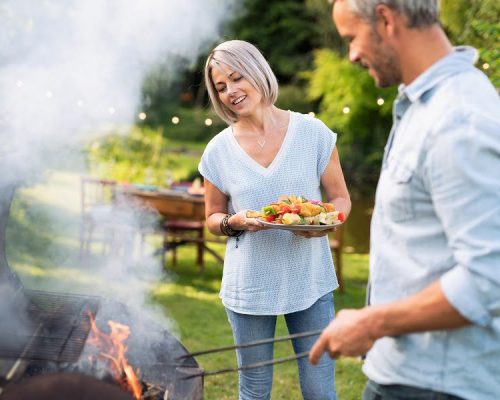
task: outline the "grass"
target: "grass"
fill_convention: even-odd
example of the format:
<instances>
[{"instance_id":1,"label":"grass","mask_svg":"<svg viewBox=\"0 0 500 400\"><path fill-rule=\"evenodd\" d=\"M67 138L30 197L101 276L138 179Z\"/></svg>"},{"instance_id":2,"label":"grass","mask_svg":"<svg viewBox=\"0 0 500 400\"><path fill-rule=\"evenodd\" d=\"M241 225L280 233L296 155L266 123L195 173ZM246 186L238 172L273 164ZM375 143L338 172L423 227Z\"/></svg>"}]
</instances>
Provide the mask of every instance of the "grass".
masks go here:
<instances>
[{"instance_id":1,"label":"grass","mask_svg":"<svg viewBox=\"0 0 500 400\"><path fill-rule=\"evenodd\" d=\"M111 289L125 291L125 296L129 295L133 287L144 284L148 302L160 306L161 312L176 322L171 326L174 332L188 349L193 351L232 344L232 334L224 309L218 296L223 267L210 255L206 253L206 271L200 275L195 262L195 252L193 246L179 249L178 266L169 265L154 276L154 280L146 283L141 281L141 269L125 270L128 280L123 280L116 274L100 275L99 254L92 255L92 265L82 265L78 258L79 196L77 174L68 172L58 172L50 175L47 183L19 190L13 204L7 234L7 254L12 268L18 273L26 287L83 293L102 293L109 296ZM335 293L336 309L363 306L368 266L368 254L344 254L344 293ZM366 379L361 371L361 363L358 359L346 358L337 361L336 378L337 391L340 399L359 399ZM301 399L296 363L285 363L275 367L272 399L288 400ZM236 399L237 395L237 374L227 374L205 378L205 399L210 400ZM215 355L207 355L197 359L205 370L219 369L236 365L235 353L228 352ZM275 357L283 357L293 354L290 343L280 343L275 346ZM287 335L283 318L279 318L276 334ZM222 255L225 247L220 244L210 244ZM139 281L130 281L135 275ZM155 245L154 237L151 244Z\"/></svg>"},{"instance_id":2,"label":"grass","mask_svg":"<svg viewBox=\"0 0 500 400\"><path fill-rule=\"evenodd\" d=\"M183 343L192 351L232 344L232 333L223 307L218 296L221 276L221 266L208 254L205 274L200 274L195 264L194 252L187 248L179 250L180 260L177 266L169 266L169 270L175 275L175 281L160 282L153 292L154 300L168 309L169 315L173 316L179 325ZM335 293L336 310L347 307L361 307L364 303L368 256L359 254L345 254L344 259L344 280L345 288L344 293ZM337 361L336 382L339 399L360 399L365 379L361 371L361 363L358 359L347 358ZM296 363L287 363L275 366L274 380L272 398L287 400L301 399ZM233 374L207 377L205 381L205 399L221 400L236 398L237 376ZM199 358L202 367L208 370L224 368L236 365L235 354L230 354L207 355ZM293 354L290 343L276 344L275 357L283 357ZM279 317L276 333L279 336L288 334L283 317Z\"/></svg>"}]
</instances>

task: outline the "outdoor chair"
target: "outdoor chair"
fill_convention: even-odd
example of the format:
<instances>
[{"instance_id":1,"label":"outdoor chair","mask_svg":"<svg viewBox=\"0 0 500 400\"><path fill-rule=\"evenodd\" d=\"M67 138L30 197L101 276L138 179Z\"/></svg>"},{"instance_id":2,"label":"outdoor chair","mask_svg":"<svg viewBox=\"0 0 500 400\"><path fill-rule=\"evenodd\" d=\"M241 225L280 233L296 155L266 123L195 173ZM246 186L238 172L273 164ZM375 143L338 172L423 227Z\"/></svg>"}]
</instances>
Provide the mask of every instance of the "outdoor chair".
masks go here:
<instances>
[{"instance_id":1,"label":"outdoor chair","mask_svg":"<svg viewBox=\"0 0 500 400\"><path fill-rule=\"evenodd\" d=\"M102 248L102 252L106 253L113 226L113 219L112 217L113 203L115 197L116 181L109 179L104 179L87 176L82 176L80 180L81 210L80 241L80 256L87 255L90 251L92 243L100 242Z\"/></svg>"},{"instance_id":2,"label":"outdoor chair","mask_svg":"<svg viewBox=\"0 0 500 400\"><path fill-rule=\"evenodd\" d=\"M158 218L158 214L148 209L139 207L135 204L130 203L125 197L121 196L115 180L98 178L86 176L81 176L81 214L82 218L80 232L80 257L85 256L89 254L93 243L100 243L102 254L111 254L125 256L132 256L138 235L140 242L140 257L144 256L144 247L146 236L159 233L155 222Z\"/></svg>"},{"instance_id":3,"label":"outdoor chair","mask_svg":"<svg viewBox=\"0 0 500 400\"><path fill-rule=\"evenodd\" d=\"M167 219L163 225L163 253L171 251L172 253L172 263L175 267L177 263L177 248L182 245L191 244L196 247L196 261L201 273L204 269L205 234L205 220L198 221L179 219ZM187 191L192 184L189 182L178 182L172 184L171 187L174 190L183 191ZM163 260L165 263L165 258Z\"/></svg>"}]
</instances>

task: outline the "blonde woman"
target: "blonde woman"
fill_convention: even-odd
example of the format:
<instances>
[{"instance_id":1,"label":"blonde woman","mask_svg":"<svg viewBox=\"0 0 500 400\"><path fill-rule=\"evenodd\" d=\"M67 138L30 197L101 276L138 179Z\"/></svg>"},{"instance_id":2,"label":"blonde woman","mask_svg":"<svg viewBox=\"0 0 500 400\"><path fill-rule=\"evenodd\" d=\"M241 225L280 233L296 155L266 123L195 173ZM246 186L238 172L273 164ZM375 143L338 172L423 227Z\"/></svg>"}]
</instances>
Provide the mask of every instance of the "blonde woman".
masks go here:
<instances>
[{"instance_id":1,"label":"blonde woman","mask_svg":"<svg viewBox=\"0 0 500 400\"><path fill-rule=\"evenodd\" d=\"M286 231L265 229L256 219L246 217L246 209L259 209L284 194L302 195L309 199L320 199L322 188L329 201L347 216L351 205L335 145L336 135L319 120L309 116L277 108L274 104L278 95L277 80L266 60L256 47L244 41L232 40L220 44L209 54L205 69L205 81L211 101L216 112L229 126L211 140L202 156L199 169L205 180L206 196L206 214L208 229L214 234L228 236L220 297L226 309L236 344L275 336L276 317L283 314L290 334L325 328L334 317L333 290L338 287L326 232L303 232L296 234ZM334 374L334 361L325 355L316 367L311 366L305 358L298 360L301 391L305 400L335 399ZM272 385L272 366L240 372L239 399L269 399ZM273 355L273 345L269 344L237 351L237 358L240 366L271 359ZM293 346L296 353L308 351L314 341L314 337L293 340Z\"/></svg>"}]
</instances>

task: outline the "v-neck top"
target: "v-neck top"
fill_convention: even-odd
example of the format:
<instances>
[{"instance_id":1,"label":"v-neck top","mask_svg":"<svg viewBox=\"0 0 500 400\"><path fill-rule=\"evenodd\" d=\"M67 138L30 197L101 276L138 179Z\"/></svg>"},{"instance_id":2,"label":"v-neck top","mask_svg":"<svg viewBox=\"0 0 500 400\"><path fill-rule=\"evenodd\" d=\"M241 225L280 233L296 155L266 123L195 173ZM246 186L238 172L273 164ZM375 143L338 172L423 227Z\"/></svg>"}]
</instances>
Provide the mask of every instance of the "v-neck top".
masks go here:
<instances>
[{"instance_id":1,"label":"v-neck top","mask_svg":"<svg viewBox=\"0 0 500 400\"><path fill-rule=\"evenodd\" d=\"M220 296L225 307L238 313L258 315L280 315L307 309L322 296L338 287L327 237L306 239L287 231L270 229L257 232L245 232L239 239L237 248L235 238L228 238ZM238 143L229 127L223 130L209 142L202 156L199 166L200 173L228 197L228 210L231 214L244 209L259 210L265 205L276 201L280 195L300 195L312 200L321 200L320 179L328 163L336 141L336 135L318 119L290 111L289 125L280 149L269 167L264 167L248 155Z\"/></svg>"}]
</instances>

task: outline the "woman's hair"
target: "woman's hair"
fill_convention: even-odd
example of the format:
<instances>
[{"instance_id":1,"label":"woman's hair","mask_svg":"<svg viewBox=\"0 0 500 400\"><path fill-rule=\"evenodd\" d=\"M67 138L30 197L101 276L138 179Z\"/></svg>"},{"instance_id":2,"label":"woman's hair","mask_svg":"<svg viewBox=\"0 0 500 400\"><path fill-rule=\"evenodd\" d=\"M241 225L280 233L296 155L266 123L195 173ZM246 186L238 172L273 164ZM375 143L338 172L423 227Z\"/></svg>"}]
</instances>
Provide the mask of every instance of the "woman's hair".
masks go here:
<instances>
[{"instance_id":1,"label":"woman's hair","mask_svg":"<svg viewBox=\"0 0 500 400\"><path fill-rule=\"evenodd\" d=\"M400 13L408 18L408 28L424 27L432 25L439 22L439 0L346 0L351 10L357 14L362 18L374 24L376 21L376 16L375 9L377 5L384 4Z\"/></svg>"},{"instance_id":2,"label":"woman's hair","mask_svg":"<svg viewBox=\"0 0 500 400\"><path fill-rule=\"evenodd\" d=\"M230 40L220 44L212 50L207 59L205 66L205 83L213 106L215 111L223 120L229 124L233 124L238 120L238 116L221 102L217 91L212 80L211 72L213 68L219 64L223 64L239 74L251 84L262 96L265 103L270 105L274 104L278 96L278 85L277 80L270 66L259 50L253 45L247 42L239 40Z\"/></svg>"}]
</instances>

